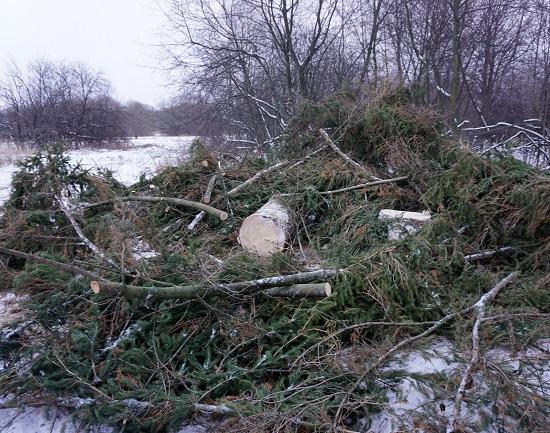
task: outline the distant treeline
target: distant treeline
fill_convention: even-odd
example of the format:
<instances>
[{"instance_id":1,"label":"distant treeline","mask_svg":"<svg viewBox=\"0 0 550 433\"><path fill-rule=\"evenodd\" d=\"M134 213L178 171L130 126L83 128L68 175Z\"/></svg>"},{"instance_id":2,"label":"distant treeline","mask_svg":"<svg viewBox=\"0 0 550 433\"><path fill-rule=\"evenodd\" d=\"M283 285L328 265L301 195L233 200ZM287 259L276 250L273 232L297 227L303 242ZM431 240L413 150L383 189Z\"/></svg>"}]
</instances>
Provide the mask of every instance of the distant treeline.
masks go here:
<instances>
[{"instance_id":1,"label":"distant treeline","mask_svg":"<svg viewBox=\"0 0 550 433\"><path fill-rule=\"evenodd\" d=\"M48 61L38 61L30 64L23 70L13 63L0 81L0 139L27 145L38 144L61 140L70 142L74 144L110 142L128 136L140 136L161 133L172 135L204 135L215 132L216 128L207 125L215 121L210 104L199 100L183 100L179 98L155 108L135 101L123 104L112 97L112 86L103 74L79 63L56 63Z\"/></svg>"},{"instance_id":2,"label":"distant treeline","mask_svg":"<svg viewBox=\"0 0 550 433\"><path fill-rule=\"evenodd\" d=\"M550 128L550 2L546 0L249 0L164 0L167 20L163 57L174 76L178 74L183 88L207 95L218 104L227 124L258 144L269 144L279 137L289 120L308 102L318 103L336 92L376 88L388 84L408 88L414 104L432 106L443 113L451 126L468 121L471 127L480 126L495 133L485 126L500 122L521 123L528 119L537 119L535 129L547 135Z\"/></svg>"}]
</instances>

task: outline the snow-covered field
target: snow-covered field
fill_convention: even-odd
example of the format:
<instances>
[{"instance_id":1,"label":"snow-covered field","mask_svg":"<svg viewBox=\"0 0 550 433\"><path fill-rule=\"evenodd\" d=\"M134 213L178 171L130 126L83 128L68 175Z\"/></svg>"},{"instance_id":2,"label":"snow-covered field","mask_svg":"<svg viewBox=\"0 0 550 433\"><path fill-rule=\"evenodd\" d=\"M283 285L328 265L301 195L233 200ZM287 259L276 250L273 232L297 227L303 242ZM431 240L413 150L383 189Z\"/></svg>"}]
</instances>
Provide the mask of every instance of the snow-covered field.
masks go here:
<instances>
[{"instance_id":1,"label":"snow-covered field","mask_svg":"<svg viewBox=\"0 0 550 433\"><path fill-rule=\"evenodd\" d=\"M184 155L194 137L184 137L150 136L130 140L130 147L123 149L86 149L69 151L68 154L73 162L80 162L85 168L107 168L115 172L115 178L128 186L137 181L142 173L153 173L163 166L171 164ZM20 152L7 144L0 144L0 154L3 158L0 162L0 205L6 201L9 196L11 180L13 175L17 169L15 163L26 156L24 152Z\"/></svg>"}]
</instances>

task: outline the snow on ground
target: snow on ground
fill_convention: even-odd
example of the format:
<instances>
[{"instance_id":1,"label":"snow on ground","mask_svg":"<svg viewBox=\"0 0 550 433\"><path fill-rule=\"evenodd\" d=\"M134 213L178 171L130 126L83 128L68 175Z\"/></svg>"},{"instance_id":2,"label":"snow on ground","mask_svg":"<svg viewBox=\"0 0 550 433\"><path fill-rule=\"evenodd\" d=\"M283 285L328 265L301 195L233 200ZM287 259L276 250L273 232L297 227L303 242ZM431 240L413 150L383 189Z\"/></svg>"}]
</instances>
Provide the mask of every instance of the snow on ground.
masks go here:
<instances>
[{"instance_id":1,"label":"snow on ground","mask_svg":"<svg viewBox=\"0 0 550 433\"><path fill-rule=\"evenodd\" d=\"M380 411L361 421L364 431L372 433L390 433L398 431L430 432L434 424L444 429L449 415L452 413L455 395L452 391L465 370L464 354L460 354L449 340L441 338L435 340L426 348L398 354L382 371L394 378L386 381L386 402ZM486 366L517 380L525 391L534 397L547 396L550 392L550 339L543 339L534 343L532 347L524 352L514 354L504 348L495 348L487 351L483 357ZM517 430L518 422L510 417L502 414L497 416L494 409L503 403L496 394L490 375L482 369L472 377L473 387L468 389L469 398L464 400L459 417L475 431L482 433L512 432ZM502 424L506 424L508 429L503 429Z\"/></svg>"},{"instance_id":2,"label":"snow on ground","mask_svg":"<svg viewBox=\"0 0 550 433\"><path fill-rule=\"evenodd\" d=\"M5 433L114 433L122 430L102 425L91 425L84 423L71 415L65 409L50 407L27 407L18 408L8 408L0 409L0 432ZM209 421L200 419L181 427L176 433L207 433L212 430L208 428ZM0 406L6 403L10 399L4 398L0 398ZM210 425L216 425L216 422L210 422Z\"/></svg>"},{"instance_id":3,"label":"snow on ground","mask_svg":"<svg viewBox=\"0 0 550 433\"><path fill-rule=\"evenodd\" d=\"M129 185L137 181L142 173L154 173L160 168L174 163L185 154L194 137L150 136L130 140L130 144L127 148L119 149L80 149L67 152L73 163L79 162L86 168L94 169L99 168L106 168L112 170L115 174L115 178L124 184ZM0 205L9 198L11 179L17 169L14 161L20 160L26 156L25 152L18 151L8 144L0 145L0 152L6 158L0 158Z\"/></svg>"}]
</instances>

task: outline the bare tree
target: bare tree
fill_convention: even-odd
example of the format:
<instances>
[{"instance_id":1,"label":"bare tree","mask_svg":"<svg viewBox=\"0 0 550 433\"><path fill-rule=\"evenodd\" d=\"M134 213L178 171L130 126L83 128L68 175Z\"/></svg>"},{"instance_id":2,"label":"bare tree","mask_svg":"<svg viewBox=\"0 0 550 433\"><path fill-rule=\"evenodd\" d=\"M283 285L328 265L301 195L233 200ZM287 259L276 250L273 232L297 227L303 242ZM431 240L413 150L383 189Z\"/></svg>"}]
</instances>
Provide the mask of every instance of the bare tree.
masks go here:
<instances>
[{"instance_id":1,"label":"bare tree","mask_svg":"<svg viewBox=\"0 0 550 433\"><path fill-rule=\"evenodd\" d=\"M11 64L5 76L0 82L0 135L21 143L38 143L56 140L69 140L75 143L86 141L95 141L106 140L124 135L120 104L110 97L111 86L101 73L96 72L81 64L55 63L44 61L37 61L29 65L26 71L21 70L16 64Z\"/></svg>"}]
</instances>

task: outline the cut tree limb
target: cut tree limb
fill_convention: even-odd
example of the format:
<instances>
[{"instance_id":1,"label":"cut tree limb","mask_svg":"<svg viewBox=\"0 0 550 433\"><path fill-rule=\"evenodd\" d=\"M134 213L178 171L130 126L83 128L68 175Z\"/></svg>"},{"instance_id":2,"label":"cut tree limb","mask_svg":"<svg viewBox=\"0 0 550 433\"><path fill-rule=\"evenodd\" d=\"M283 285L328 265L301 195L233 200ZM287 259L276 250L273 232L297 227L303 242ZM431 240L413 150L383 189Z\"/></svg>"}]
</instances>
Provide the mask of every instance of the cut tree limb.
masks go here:
<instances>
[{"instance_id":1,"label":"cut tree limb","mask_svg":"<svg viewBox=\"0 0 550 433\"><path fill-rule=\"evenodd\" d=\"M272 254L283 250L287 241L290 227L290 213L286 206L277 198L271 198L268 202L259 209L244 220L240 228L238 238L238 242L244 249L261 257L266 257Z\"/></svg>"},{"instance_id":2,"label":"cut tree limb","mask_svg":"<svg viewBox=\"0 0 550 433\"><path fill-rule=\"evenodd\" d=\"M108 281L96 273L71 265L59 262L35 255L26 253L1 246L0 247L0 253L13 256L22 258L33 261L39 263L51 266L59 270L76 275L82 275L91 279L106 282Z\"/></svg>"},{"instance_id":3,"label":"cut tree limb","mask_svg":"<svg viewBox=\"0 0 550 433\"><path fill-rule=\"evenodd\" d=\"M217 217L223 221L227 220L228 216L227 212L216 209L206 204L187 200L169 197L138 196L130 196L128 197L121 197L114 199L102 201L87 205L83 209L88 210L117 202L124 202L135 201L153 203L167 203L175 205L188 207L200 210Z\"/></svg>"},{"instance_id":4,"label":"cut tree limb","mask_svg":"<svg viewBox=\"0 0 550 433\"><path fill-rule=\"evenodd\" d=\"M195 228L198 224L203 219L206 214L206 212L202 211L198 213L192 221L192 222L187 225L187 229L191 231L195 229Z\"/></svg>"},{"instance_id":5,"label":"cut tree limb","mask_svg":"<svg viewBox=\"0 0 550 433\"><path fill-rule=\"evenodd\" d=\"M488 259L500 254L512 253L517 250L512 247L502 247L494 250L481 251L483 252L468 255L464 256L464 260L472 262L473 261L478 261Z\"/></svg>"},{"instance_id":6,"label":"cut tree limb","mask_svg":"<svg viewBox=\"0 0 550 433\"><path fill-rule=\"evenodd\" d=\"M211 194L218 177L216 173L210 180L207 186L207 188L202 200L204 203L209 204L211 201ZM196 215L192 222L187 225L187 229L191 231L195 229L198 224L205 217L206 213L204 210Z\"/></svg>"},{"instance_id":7,"label":"cut tree limb","mask_svg":"<svg viewBox=\"0 0 550 433\"><path fill-rule=\"evenodd\" d=\"M70 265L8 248L0 246L0 253L22 258L51 266L62 271L76 275L82 275L92 280L90 285L94 293L102 293L110 295L123 295L129 297L143 297L151 295L166 299L192 299L198 297L221 295L249 295L260 291L279 287L311 283L315 281L325 281L336 276L341 271L335 270L319 270L286 275L276 276L243 282L210 284L212 285L199 284L184 286L151 287L139 286L129 286L122 283L112 282L93 272L82 269L76 266Z\"/></svg>"},{"instance_id":8,"label":"cut tree limb","mask_svg":"<svg viewBox=\"0 0 550 433\"><path fill-rule=\"evenodd\" d=\"M323 283L297 284L280 287L275 287L264 292L268 295L276 297L305 298L319 298L330 297L332 294L332 288L329 282Z\"/></svg>"},{"instance_id":9,"label":"cut tree limb","mask_svg":"<svg viewBox=\"0 0 550 433\"><path fill-rule=\"evenodd\" d=\"M211 195L216 182L218 178L218 175L214 175L210 180L207 186L206 192L205 193L203 197L203 203L208 204L211 202Z\"/></svg>"},{"instance_id":10,"label":"cut tree limb","mask_svg":"<svg viewBox=\"0 0 550 433\"><path fill-rule=\"evenodd\" d=\"M319 270L294 274L270 277L256 280L222 284L224 283L210 284L212 285L199 284L183 286L159 287L129 286L121 283L101 281L91 281L91 287L94 293L100 293L110 295L122 295L129 298L152 296L162 299L191 299L218 295L235 296L250 295L260 291L277 287L290 285L310 283L314 281L326 280L335 276L338 272L334 270Z\"/></svg>"}]
</instances>

